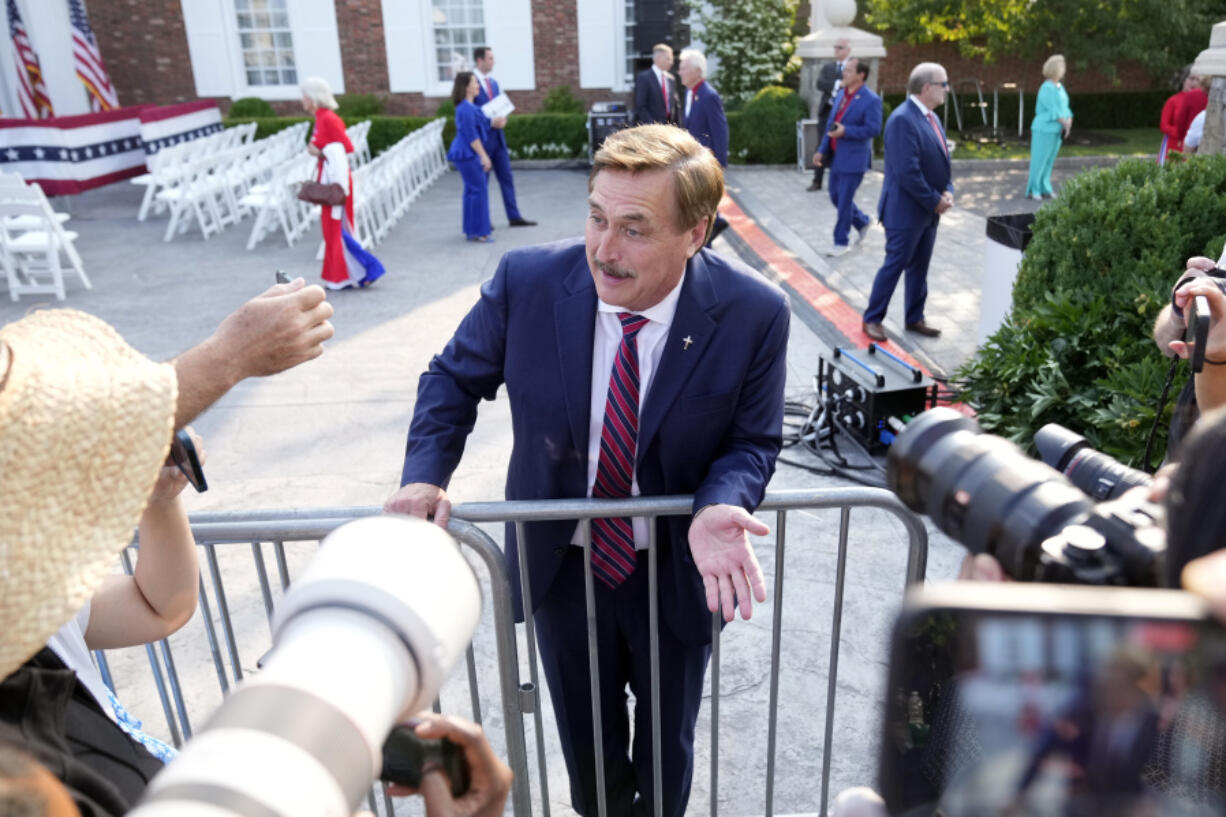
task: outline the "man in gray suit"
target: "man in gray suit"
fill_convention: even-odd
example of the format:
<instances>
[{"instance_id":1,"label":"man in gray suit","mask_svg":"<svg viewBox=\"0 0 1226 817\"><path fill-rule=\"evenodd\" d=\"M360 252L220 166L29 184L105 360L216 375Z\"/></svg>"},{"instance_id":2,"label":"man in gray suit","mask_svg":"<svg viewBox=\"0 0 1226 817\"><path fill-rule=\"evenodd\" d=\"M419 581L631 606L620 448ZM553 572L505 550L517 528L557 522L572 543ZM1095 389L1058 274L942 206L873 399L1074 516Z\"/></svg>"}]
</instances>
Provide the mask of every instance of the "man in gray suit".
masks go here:
<instances>
[{"instance_id":1,"label":"man in gray suit","mask_svg":"<svg viewBox=\"0 0 1226 817\"><path fill-rule=\"evenodd\" d=\"M821 66L816 84L817 89L822 95L818 108L817 120L819 128L824 126L829 117L834 96L841 86L841 78L845 62L850 55L849 41L845 38L839 38L833 46L835 59L825 63ZM822 163L814 162L814 176L806 191L814 192L822 189L825 166L829 165L832 156L827 156Z\"/></svg>"}]
</instances>

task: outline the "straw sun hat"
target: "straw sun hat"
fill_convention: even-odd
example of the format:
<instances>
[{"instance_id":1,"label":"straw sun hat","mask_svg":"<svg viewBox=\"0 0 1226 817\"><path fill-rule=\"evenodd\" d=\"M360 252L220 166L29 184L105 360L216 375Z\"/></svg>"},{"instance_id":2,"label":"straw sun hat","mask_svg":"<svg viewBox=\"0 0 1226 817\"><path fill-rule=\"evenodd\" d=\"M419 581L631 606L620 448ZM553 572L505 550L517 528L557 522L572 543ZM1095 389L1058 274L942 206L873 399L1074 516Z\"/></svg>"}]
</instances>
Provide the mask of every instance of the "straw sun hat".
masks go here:
<instances>
[{"instance_id":1,"label":"straw sun hat","mask_svg":"<svg viewBox=\"0 0 1226 817\"><path fill-rule=\"evenodd\" d=\"M129 542L170 446L177 395L176 373L171 365L154 363L130 347L109 325L87 314L67 309L39 311L0 329L0 342L8 348L10 364L6 380L0 365L0 679L15 670L84 605L117 562L117 552Z\"/></svg>"}]
</instances>

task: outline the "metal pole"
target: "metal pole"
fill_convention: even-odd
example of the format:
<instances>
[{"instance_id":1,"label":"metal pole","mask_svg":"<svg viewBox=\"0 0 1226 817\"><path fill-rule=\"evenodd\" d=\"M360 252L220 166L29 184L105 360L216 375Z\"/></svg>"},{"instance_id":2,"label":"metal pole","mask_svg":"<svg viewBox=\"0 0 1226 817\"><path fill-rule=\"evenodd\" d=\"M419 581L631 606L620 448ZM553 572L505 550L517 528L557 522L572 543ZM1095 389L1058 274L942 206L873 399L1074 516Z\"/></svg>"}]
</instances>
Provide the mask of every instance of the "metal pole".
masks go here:
<instances>
[{"instance_id":1,"label":"metal pole","mask_svg":"<svg viewBox=\"0 0 1226 817\"><path fill-rule=\"evenodd\" d=\"M518 544L518 567L520 575L521 597L524 601L524 618L531 689L530 692L533 697L534 730L537 753L543 817L550 817L550 802L548 790L548 773L544 741L543 713L541 712L539 670L533 617L528 609L531 605L531 588L527 565L525 542L525 527L523 522L515 522L515 530ZM526 777L527 767L525 762L524 772Z\"/></svg>"},{"instance_id":2,"label":"metal pole","mask_svg":"<svg viewBox=\"0 0 1226 817\"><path fill-rule=\"evenodd\" d=\"M772 634L768 721L765 817L773 817L773 806L778 710L779 674L779 658L781 646L781 633L784 569L784 556L786 537L786 511L778 511L776 518L776 538L774 607L772 615Z\"/></svg>"},{"instance_id":3,"label":"metal pole","mask_svg":"<svg viewBox=\"0 0 1226 817\"><path fill-rule=\"evenodd\" d=\"M831 635L830 662L829 669L822 771L820 817L826 817L827 810L829 778L832 756L833 720L837 683L837 674L844 586L846 569L847 547L850 507L841 508L833 617Z\"/></svg>"}]
</instances>

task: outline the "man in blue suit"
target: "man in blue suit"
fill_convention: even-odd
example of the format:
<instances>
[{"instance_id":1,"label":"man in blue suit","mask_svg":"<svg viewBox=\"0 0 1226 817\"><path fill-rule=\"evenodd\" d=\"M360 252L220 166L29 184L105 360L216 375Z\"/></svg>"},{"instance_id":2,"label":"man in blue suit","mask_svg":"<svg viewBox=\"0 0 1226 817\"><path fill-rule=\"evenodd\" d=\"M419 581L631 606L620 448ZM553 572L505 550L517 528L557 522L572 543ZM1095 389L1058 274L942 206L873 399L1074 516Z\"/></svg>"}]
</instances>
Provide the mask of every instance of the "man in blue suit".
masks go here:
<instances>
[{"instance_id":1,"label":"man in blue suit","mask_svg":"<svg viewBox=\"0 0 1226 817\"><path fill-rule=\"evenodd\" d=\"M908 99L891 114L885 129L885 175L878 211L887 239L885 261L877 273L863 319L863 330L869 338L880 342L887 339L882 323L899 277L905 274L905 323L906 330L934 338L941 332L924 320L924 307L927 293L926 278L940 216L954 205L950 158L945 134L933 110L944 103L948 88L947 73L940 64L922 62L912 70L908 83Z\"/></svg>"},{"instance_id":2,"label":"man in blue suit","mask_svg":"<svg viewBox=\"0 0 1226 817\"><path fill-rule=\"evenodd\" d=\"M673 78L669 72L672 66L674 57L672 47L664 43L653 45L652 55L653 65L636 75L635 88L635 124L667 123L678 124L681 120L678 110L676 87Z\"/></svg>"},{"instance_id":3,"label":"man in blue suit","mask_svg":"<svg viewBox=\"0 0 1226 817\"><path fill-rule=\"evenodd\" d=\"M523 218L518 209L505 134L506 117L497 117L491 120L491 141L486 147L499 185L510 227L536 226L537 222ZM494 55L491 47L476 47L474 51L475 73L480 89L474 102L479 108L501 93L499 84L489 75L494 65Z\"/></svg>"},{"instance_id":4,"label":"man in blue suit","mask_svg":"<svg viewBox=\"0 0 1226 817\"><path fill-rule=\"evenodd\" d=\"M707 62L703 53L693 49L684 49L679 56L679 72L682 83L687 90L684 96L683 117L686 129L697 141L712 152L722 167L726 168L728 159L729 128L721 98L713 86L705 81ZM729 225L725 218L716 213L715 222L706 246L711 246L711 242Z\"/></svg>"},{"instance_id":5,"label":"man in blue suit","mask_svg":"<svg viewBox=\"0 0 1226 817\"><path fill-rule=\"evenodd\" d=\"M508 252L455 334L420 379L400 488L384 508L447 523L451 507L445 488L459 461L481 399L492 399L504 383L511 404L513 443L506 484L508 500L693 494L692 515L657 522L662 793L664 815L684 815L692 777L694 732L710 650L711 611L731 622L736 605L748 619L754 601L765 601L765 583L747 536L769 532L750 512L760 503L780 448L789 306L783 293L746 266L702 249L723 188L722 172L714 156L680 128L647 124L608 137L593 161L584 242L575 239ZM590 544L606 793L609 815L651 814L654 807L651 722L648 533L645 519L593 519ZM506 549L517 616L532 612L570 778L572 803L581 815L597 814L596 760L588 663L583 528L570 520L526 524L522 542L508 525ZM637 697L631 747L626 687ZM525 559L531 592L520 587L519 558Z\"/></svg>"},{"instance_id":6,"label":"man in blue suit","mask_svg":"<svg viewBox=\"0 0 1226 817\"><path fill-rule=\"evenodd\" d=\"M882 100L865 85L871 67L855 58L849 58L844 65L841 87L834 99L823 139L815 155L815 164L823 164L825 156L832 155L829 185L829 196L837 211L831 256L840 256L850 251L849 235L852 227L857 231L856 244L862 242L872 220L855 205L854 197L866 171L871 165L873 139L881 133L882 115Z\"/></svg>"}]
</instances>

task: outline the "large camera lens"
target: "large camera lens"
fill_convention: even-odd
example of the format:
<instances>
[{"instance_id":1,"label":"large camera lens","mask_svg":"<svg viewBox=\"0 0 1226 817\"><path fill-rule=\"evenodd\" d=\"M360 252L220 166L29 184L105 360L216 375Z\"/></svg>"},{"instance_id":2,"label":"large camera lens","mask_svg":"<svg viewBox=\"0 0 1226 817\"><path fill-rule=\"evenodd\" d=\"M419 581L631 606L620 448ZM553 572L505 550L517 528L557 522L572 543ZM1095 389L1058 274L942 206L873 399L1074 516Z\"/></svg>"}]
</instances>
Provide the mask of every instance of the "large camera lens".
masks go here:
<instances>
[{"instance_id":1,"label":"large camera lens","mask_svg":"<svg viewBox=\"0 0 1226 817\"><path fill-rule=\"evenodd\" d=\"M1027 457L1021 449L1003 438L981 434L977 422L949 408L937 407L918 416L907 425L890 448L887 466L888 485L910 509L928 515L940 529L973 552L995 555L1010 576L1028 581L1034 577L1043 540L1060 531L1070 520L1087 514L1093 503L1057 471Z\"/></svg>"},{"instance_id":2,"label":"large camera lens","mask_svg":"<svg viewBox=\"0 0 1226 817\"><path fill-rule=\"evenodd\" d=\"M1150 476L1141 471L1125 466L1109 456L1093 449L1085 438L1058 424L1050 423L1039 429L1035 434L1034 443L1043 462L1060 471L1076 486L1099 502L1116 498L1131 488L1141 486L1148 487L1151 482Z\"/></svg>"}]
</instances>

